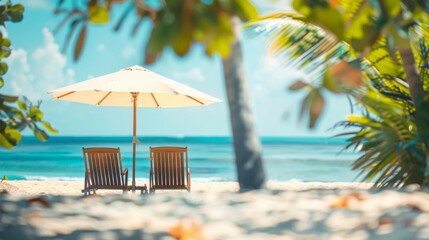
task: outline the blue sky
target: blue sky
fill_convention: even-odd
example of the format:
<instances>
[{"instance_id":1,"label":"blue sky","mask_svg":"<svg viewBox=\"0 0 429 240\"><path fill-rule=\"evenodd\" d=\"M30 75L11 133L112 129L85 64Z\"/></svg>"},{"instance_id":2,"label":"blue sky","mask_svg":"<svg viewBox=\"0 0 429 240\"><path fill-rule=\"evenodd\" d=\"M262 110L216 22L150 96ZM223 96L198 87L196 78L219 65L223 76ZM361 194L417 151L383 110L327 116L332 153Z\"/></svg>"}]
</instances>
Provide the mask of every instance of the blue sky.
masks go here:
<instances>
[{"instance_id":1,"label":"blue sky","mask_svg":"<svg viewBox=\"0 0 429 240\"><path fill-rule=\"evenodd\" d=\"M47 91L98 76L110 73L134 65L141 65L153 71L221 99L223 102L204 107L169 109L152 109L142 108L138 109L138 136L162 135L167 136L230 136L229 118L223 78L221 61L219 57L207 58L200 46L194 46L189 55L183 58L176 57L171 51L166 51L156 64L147 66L143 65L143 50L149 31L148 24L144 25L133 39L129 36L133 20L129 18L121 32L114 32L112 24L105 26L91 26L87 35L87 40L80 62L72 62L72 51L65 55L61 53L66 28L54 36L52 32L56 25L61 21L62 17L54 16L52 12L56 1L42 0L21 0L13 3L23 3L26 8L23 23L7 24L7 35L12 40L13 52L8 60L9 70L5 78L5 87L0 90L4 94L26 95L32 100L43 100L42 108L46 120L50 121L60 132L59 136L89 135L93 136L106 135L117 135L128 136L132 134L132 108L101 107L62 101L51 101ZM299 103L304 93L292 93L285 90L293 81L304 76L299 70L277 65L274 59L266 55L265 46L262 39L248 37L244 34L243 45L244 57L250 97L257 131L260 136L332 136L340 130L328 130L335 123L344 119L349 112L348 104L344 97L330 96L326 102L327 108L316 128L312 130L307 129L306 123L298 119ZM265 13L290 9L289 0L280 0L275 2L261 0L255 2L260 10ZM120 11L112 13L113 22L118 19Z\"/></svg>"}]
</instances>

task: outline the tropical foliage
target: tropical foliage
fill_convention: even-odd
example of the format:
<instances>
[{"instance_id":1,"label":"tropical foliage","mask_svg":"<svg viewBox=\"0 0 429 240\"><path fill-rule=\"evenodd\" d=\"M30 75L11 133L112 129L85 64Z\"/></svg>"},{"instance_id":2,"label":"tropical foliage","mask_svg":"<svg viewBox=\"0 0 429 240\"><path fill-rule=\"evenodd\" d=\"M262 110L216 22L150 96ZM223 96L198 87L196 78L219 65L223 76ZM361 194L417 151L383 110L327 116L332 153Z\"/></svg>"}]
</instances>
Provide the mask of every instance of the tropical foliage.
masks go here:
<instances>
[{"instance_id":1,"label":"tropical foliage","mask_svg":"<svg viewBox=\"0 0 429 240\"><path fill-rule=\"evenodd\" d=\"M0 93L0 147L7 148L14 148L22 139L21 133L27 126L33 131L35 136L42 141L46 141L49 137L44 129L56 135L57 131L53 129L49 122L43 121L43 114L40 109L41 101L34 105L23 96L20 100L18 96L11 96ZM10 1L6 1L4 4L0 5L0 25L6 28L6 23L9 22L16 23L22 21L24 9L23 5L19 4L13 5ZM0 88L4 87L4 76L8 70L8 64L3 61L11 55L11 41L0 32Z\"/></svg>"},{"instance_id":2,"label":"tropical foliage","mask_svg":"<svg viewBox=\"0 0 429 240\"><path fill-rule=\"evenodd\" d=\"M327 92L344 93L352 97L362 110L362 114L349 115L347 120L338 124L352 130L341 135L350 136L348 146L363 153L359 159L354 162L353 169L360 170L364 180L373 181L377 187L397 187L413 183L424 184L429 182L429 77L428 50L429 35L428 20L429 4L425 1L377 0L373 1L355 0L293 0L293 7L299 14L282 13L265 16L247 25L254 33L268 35L269 51L288 66L295 66L309 73L310 81L298 81L291 85L292 90L306 89L308 93L302 103L301 114L309 116L309 126L313 128L324 107L324 96Z\"/></svg>"},{"instance_id":3,"label":"tropical foliage","mask_svg":"<svg viewBox=\"0 0 429 240\"><path fill-rule=\"evenodd\" d=\"M69 30L63 46L67 49L72 39L76 39L74 49L74 59L78 60L84 47L89 24L106 24L111 21L110 17L112 9L115 5L122 6L124 10L121 16L115 23L114 30L120 30L129 17L134 16L132 36L136 34L145 19L150 19L153 23L148 42L142 45L147 47L144 49L145 63L153 63L162 53L165 48L171 47L178 56L183 56L187 54L194 43L199 43L203 45L208 56L212 56L216 53L223 57L228 57L231 51L231 43L235 40L233 25L230 20L231 16L238 15L243 22L258 17L256 9L248 0L210 1L191 0L183 1L170 0L162 1L163 6L152 5L145 1L107 0L103 1L91 0L85 5L79 4L75 1L67 1L63 0L58 2L54 13L65 16L53 32L58 32L64 25L69 24Z\"/></svg>"}]
</instances>

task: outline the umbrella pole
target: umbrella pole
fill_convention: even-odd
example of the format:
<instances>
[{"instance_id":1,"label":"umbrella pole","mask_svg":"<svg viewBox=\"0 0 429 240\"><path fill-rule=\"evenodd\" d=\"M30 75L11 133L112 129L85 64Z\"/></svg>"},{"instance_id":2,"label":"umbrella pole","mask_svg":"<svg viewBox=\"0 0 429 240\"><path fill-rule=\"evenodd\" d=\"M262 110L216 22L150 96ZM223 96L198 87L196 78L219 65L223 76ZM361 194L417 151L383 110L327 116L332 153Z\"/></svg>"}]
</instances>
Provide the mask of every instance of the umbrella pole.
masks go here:
<instances>
[{"instance_id":1,"label":"umbrella pole","mask_svg":"<svg viewBox=\"0 0 429 240\"><path fill-rule=\"evenodd\" d=\"M133 101L133 160L132 179L132 192L135 193L136 184L135 179L136 161L136 145L137 141L136 134L136 120L137 110L136 112L137 104L137 99L138 93L132 93Z\"/></svg>"}]
</instances>

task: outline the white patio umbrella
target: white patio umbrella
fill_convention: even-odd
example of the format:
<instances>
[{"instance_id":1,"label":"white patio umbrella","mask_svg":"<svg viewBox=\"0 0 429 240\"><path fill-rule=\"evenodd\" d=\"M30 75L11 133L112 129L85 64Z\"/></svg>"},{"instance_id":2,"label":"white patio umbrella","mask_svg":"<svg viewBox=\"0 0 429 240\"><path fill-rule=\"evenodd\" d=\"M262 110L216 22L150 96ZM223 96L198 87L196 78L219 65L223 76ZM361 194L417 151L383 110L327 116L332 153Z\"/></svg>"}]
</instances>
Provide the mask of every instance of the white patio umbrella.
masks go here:
<instances>
[{"instance_id":1,"label":"white patio umbrella","mask_svg":"<svg viewBox=\"0 0 429 240\"><path fill-rule=\"evenodd\" d=\"M63 100L84 103L99 106L110 106L133 107L133 162L132 185L133 193L135 190L136 142L137 144L136 131L136 107L157 108L166 108L196 106L206 106L216 102L220 102L220 100L211 96L162 76L140 66L136 66L125 68L117 72L105 75L47 92L53 95L53 100Z\"/></svg>"}]
</instances>

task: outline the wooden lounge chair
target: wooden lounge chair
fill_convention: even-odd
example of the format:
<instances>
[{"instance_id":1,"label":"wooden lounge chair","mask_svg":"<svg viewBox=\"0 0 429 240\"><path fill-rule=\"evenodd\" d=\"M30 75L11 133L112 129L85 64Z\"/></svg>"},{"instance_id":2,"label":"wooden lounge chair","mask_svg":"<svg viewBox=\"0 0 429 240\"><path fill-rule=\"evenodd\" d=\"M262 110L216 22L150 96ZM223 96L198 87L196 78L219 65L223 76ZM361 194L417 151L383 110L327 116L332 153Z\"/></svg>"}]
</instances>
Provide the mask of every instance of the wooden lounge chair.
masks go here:
<instances>
[{"instance_id":1,"label":"wooden lounge chair","mask_svg":"<svg viewBox=\"0 0 429 240\"><path fill-rule=\"evenodd\" d=\"M188 154L187 147L150 147L150 192L153 193L157 190L185 190L190 191L191 187L190 176L190 170L188 164Z\"/></svg>"},{"instance_id":2,"label":"wooden lounge chair","mask_svg":"<svg viewBox=\"0 0 429 240\"><path fill-rule=\"evenodd\" d=\"M85 169L85 178L84 189L81 191L86 195L90 195L92 190L95 195L96 190L104 189L109 190L122 190L125 194L129 190L131 190L131 186L128 186L128 168L122 169L122 160L119 148L83 148L83 153ZM142 191L140 193L147 192L146 184L145 186L136 187L136 189Z\"/></svg>"}]
</instances>

